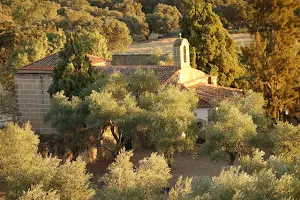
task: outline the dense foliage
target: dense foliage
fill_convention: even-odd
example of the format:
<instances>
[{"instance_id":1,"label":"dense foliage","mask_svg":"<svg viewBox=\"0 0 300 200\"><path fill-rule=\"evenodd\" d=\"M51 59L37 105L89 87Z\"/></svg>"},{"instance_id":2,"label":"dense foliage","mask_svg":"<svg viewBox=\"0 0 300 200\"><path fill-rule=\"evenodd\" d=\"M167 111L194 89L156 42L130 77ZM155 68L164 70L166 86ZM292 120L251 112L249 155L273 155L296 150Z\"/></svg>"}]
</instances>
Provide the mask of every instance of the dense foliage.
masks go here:
<instances>
[{"instance_id":1,"label":"dense foliage","mask_svg":"<svg viewBox=\"0 0 300 200\"><path fill-rule=\"evenodd\" d=\"M92 66L90 61L87 55L87 50L85 47L84 40L79 35L74 33L67 34L67 40L64 47L59 54L59 62L55 67L53 73L53 79L52 83L49 88L49 93L51 96L59 91L63 90L66 96L70 98L73 96L79 95L82 89L86 88L90 84L94 82L97 77L97 73L93 66Z\"/></svg>"},{"instance_id":2,"label":"dense foliage","mask_svg":"<svg viewBox=\"0 0 300 200\"><path fill-rule=\"evenodd\" d=\"M163 4L158 4L155 8L152 14L148 14L147 17L147 21L149 25L150 32L153 32L165 35L166 34L179 27L179 21L181 17L181 15L177 8L169 5Z\"/></svg>"},{"instance_id":3,"label":"dense foliage","mask_svg":"<svg viewBox=\"0 0 300 200\"><path fill-rule=\"evenodd\" d=\"M247 47L242 49L242 61L245 65L247 72L245 77L248 84L246 88L250 88L263 94L267 102L266 109L268 115L276 120L281 119L286 110L289 110L290 116L299 117L299 101L300 97L299 88L300 84L299 80L300 72L299 60L300 58L298 41L299 39L299 18L295 12L300 5L299 1L253 1L254 10L252 27L250 27L250 32L257 32L255 36L255 42L251 44Z\"/></svg>"},{"instance_id":4,"label":"dense foliage","mask_svg":"<svg viewBox=\"0 0 300 200\"><path fill-rule=\"evenodd\" d=\"M113 156L129 141L132 141L135 147L147 145L154 146L158 152L164 153L170 161L172 160L173 154L176 150L193 150L193 142L196 138L196 133L195 118L193 111L197 104L197 98L194 90L186 91L181 91L179 87L172 86L168 87L160 85L159 81L153 72L138 71L134 73L129 81L120 75L114 74L106 78L102 78L96 83L91 85L89 89L82 90L81 98L73 96L72 99L68 99L63 93L59 93L53 96L52 105L45 119L64 136L70 136L70 146L72 142L77 142L75 135L80 134L82 144L80 148L84 148L86 140L86 129L91 133L96 133L101 138L106 129L109 128L117 144L116 148L110 150ZM81 149L71 149L78 152Z\"/></svg>"},{"instance_id":5,"label":"dense foliage","mask_svg":"<svg viewBox=\"0 0 300 200\"><path fill-rule=\"evenodd\" d=\"M220 18L222 22L224 27L229 28L235 28L239 30L241 29L239 28L244 28L250 25L251 23L253 9L251 5L247 1L243 0L242 0L237 1L237 2L229 4L216 6L213 10Z\"/></svg>"},{"instance_id":6,"label":"dense foliage","mask_svg":"<svg viewBox=\"0 0 300 200\"><path fill-rule=\"evenodd\" d=\"M252 152L256 146L265 147L268 142L263 143L268 138L266 134L266 130L268 126L268 121L264 116L264 112L263 107L265 103L263 97L256 93L249 91L245 97L236 96L234 99L221 101L216 106L211 112L209 118L209 123L205 126L204 135L206 142L201 148L201 152L210 156L213 160L223 158L228 159L231 166L234 163L236 156L241 156L246 155Z\"/></svg>"}]
</instances>

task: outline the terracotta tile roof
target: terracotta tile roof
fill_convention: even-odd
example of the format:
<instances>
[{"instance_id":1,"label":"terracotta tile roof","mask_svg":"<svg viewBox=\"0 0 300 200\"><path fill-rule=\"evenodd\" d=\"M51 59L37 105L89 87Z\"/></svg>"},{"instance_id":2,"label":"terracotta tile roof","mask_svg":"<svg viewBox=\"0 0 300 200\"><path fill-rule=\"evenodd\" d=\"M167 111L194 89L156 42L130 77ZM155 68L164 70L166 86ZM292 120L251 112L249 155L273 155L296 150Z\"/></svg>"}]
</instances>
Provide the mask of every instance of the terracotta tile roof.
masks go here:
<instances>
[{"instance_id":1,"label":"terracotta tile roof","mask_svg":"<svg viewBox=\"0 0 300 200\"><path fill-rule=\"evenodd\" d=\"M18 69L20 70L24 70L43 71L53 71L54 67L58 60L58 55L57 53L48 56L42 59L35 62L29 64Z\"/></svg>"},{"instance_id":2,"label":"terracotta tile roof","mask_svg":"<svg viewBox=\"0 0 300 200\"><path fill-rule=\"evenodd\" d=\"M199 97L198 108L211 108L214 102L219 102L219 101L233 98L236 95L242 95L244 94L242 90L234 88L218 86L207 84L199 84L188 88L195 88Z\"/></svg>"},{"instance_id":3,"label":"terracotta tile roof","mask_svg":"<svg viewBox=\"0 0 300 200\"><path fill-rule=\"evenodd\" d=\"M124 77L130 78L132 74L136 71L140 69L145 70L153 70L156 75L161 82L162 83L166 84L173 81L174 80L179 76L179 72L180 68L175 67L171 66L133 66L129 65L127 66L109 66L97 67L98 73L100 75L109 75L117 72L121 73Z\"/></svg>"},{"instance_id":4,"label":"terracotta tile roof","mask_svg":"<svg viewBox=\"0 0 300 200\"><path fill-rule=\"evenodd\" d=\"M93 66L95 66L98 71L99 75L107 75L111 74L115 72L119 72L128 78L137 70L139 69L148 70L153 70L157 76L160 81L165 84L171 82L177 78L179 73L180 68L176 68L172 66L130 66L132 65L124 66L100 66L97 64L101 63L106 62L104 63L110 64L108 60L100 58L96 56L91 55L87 55L90 59ZM42 59L27 65L18 69L21 73L23 72L27 72L34 73L34 71L38 72L43 71L47 71L51 73L54 69L54 67L59 60L58 53L57 53L46 57Z\"/></svg>"},{"instance_id":5,"label":"terracotta tile roof","mask_svg":"<svg viewBox=\"0 0 300 200\"><path fill-rule=\"evenodd\" d=\"M211 108L212 106L208 101L203 99L204 98L199 97L198 105L197 108Z\"/></svg>"},{"instance_id":6,"label":"terracotta tile roof","mask_svg":"<svg viewBox=\"0 0 300 200\"><path fill-rule=\"evenodd\" d=\"M53 71L55 66L59 60L58 53L55 53L35 62L29 64L18 69L18 70L22 70L39 71ZM88 53L87 57L88 56L93 66L98 66L99 63L108 62L110 62L107 60L96 56L90 55Z\"/></svg>"}]
</instances>

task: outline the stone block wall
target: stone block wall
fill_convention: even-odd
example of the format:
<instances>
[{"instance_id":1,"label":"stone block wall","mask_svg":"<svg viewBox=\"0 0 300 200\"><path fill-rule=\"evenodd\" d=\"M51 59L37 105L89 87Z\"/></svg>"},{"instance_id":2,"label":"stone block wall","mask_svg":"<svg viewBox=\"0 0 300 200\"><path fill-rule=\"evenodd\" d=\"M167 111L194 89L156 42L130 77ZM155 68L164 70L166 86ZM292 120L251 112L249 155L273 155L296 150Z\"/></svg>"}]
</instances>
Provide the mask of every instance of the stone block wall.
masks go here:
<instances>
[{"instance_id":1,"label":"stone block wall","mask_svg":"<svg viewBox=\"0 0 300 200\"><path fill-rule=\"evenodd\" d=\"M24 123L28 121L31 123L33 130L38 131L42 134L49 134L55 131L49 125L45 124L43 120L45 115L48 111L50 106L50 96L47 91L52 81L52 74L42 73L44 74L34 73L28 74L20 73L16 75L16 84L17 104L19 111L21 115L18 119L19 122Z\"/></svg>"},{"instance_id":2,"label":"stone block wall","mask_svg":"<svg viewBox=\"0 0 300 200\"><path fill-rule=\"evenodd\" d=\"M113 55L111 64L114 65L149 65L148 61L152 58L152 54L117 54Z\"/></svg>"}]
</instances>

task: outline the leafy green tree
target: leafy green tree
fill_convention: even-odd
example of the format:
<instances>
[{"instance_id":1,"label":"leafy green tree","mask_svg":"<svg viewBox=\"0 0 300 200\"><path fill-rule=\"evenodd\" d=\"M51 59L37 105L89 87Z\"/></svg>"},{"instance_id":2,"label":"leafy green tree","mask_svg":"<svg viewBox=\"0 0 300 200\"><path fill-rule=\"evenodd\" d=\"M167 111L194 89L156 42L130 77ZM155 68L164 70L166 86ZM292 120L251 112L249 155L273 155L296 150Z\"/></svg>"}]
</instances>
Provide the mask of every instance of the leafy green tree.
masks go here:
<instances>
[{"instance_id":1,"label":"leafy green tree","mask_svg":"<svg viewBox=\"0 0 300 200\"><path fill-rule=\"evenodd\" d=\"M88 1L89 0L70 0L72 1L64 0L54 0L58 3L63 7L68 7L74 10L84 10L90 7L90 5Z\"/></svg>"},{"instance_id":2,"label":"leafy green tree","mask_svg":"<svg viewBox=\"0 0 300 200\"><path fill-rule=\"evenodd\" d=\"M58 11L60 7L57 3L49 1L29 0L25 0L23 1L16 1L10 6L12 10L12 15L15 22L21 25L29 25L34 24L38 22L47 22L56 21L58 18L57 11Z\"/></svg>"},{"instance_id":3,"label":"leafy green tree","mask_svg":"<svg viewBox=\"0 0 300 200\"><path fill-rule=\"evenodd\" d=\"M93 0L92 2L91 0L91 5L94 6L98 6L96 7L103 8L108 7L110 10L113 6L114 0Z\"/></svg>"},{"instance_id":4,"label":"leafy green tree","mask_svg":"<svg viewBox=\"0 0 300 200\"><path fill-rule=\"evenodd\" d=\"M197 104L198 100L193 90L183 92L177 87L172 86L160 89L157 94L147 92L140 97L140 104L142 108L148 110L148 114L149 120L149 124L147 124L149 131L149 136L157 151L163 153L170 162L173 161L173 155L175 151L181 151L184 149L193 150L193 145L192 145L196 138L195 131L195 116L193 111Z\"/></svg>"},{"instance_id":5,"label":"leafy green tree","mask_svg":"<svg viewBox=\"0 0 300 200\"><path fill-rule=\"evenodd\" d=\"M94 16L89 12L85 10L73 10L65 7L62 11L63 18L58 24L57 22L58 27L62 28L66 32L73 31L81 33L94 32L98 32L105 37L107 41L108 51L113 52L123 51L127 49L127 47L131 44L132 40L130 36L130 31L125 23L115 18L109 11L100 16Z\"/></svg>"},{"instance_id":6,"label":"leafy green tree","mask_svg":"<svg viewBox=\"0 0 300 200\"><path fill-rule=\"evenodd\" d=\"M38 199L51 200L60 200L60 196L57 193L57 191L45 191L42 189L42 185L35 185L37 186L32 186L28 191L23 193L23 195L18 199L21 200L34 200Z\"/></svg>"},{"instance_id":7,"label":"leafy green tree","mask_svg":"<svg viewBox=\"0 0 300 200\"><path fill-rule=\"evenodd\" d=\"M171 200L188 199L193 199L191 198L192 190L192 178L186 178L184 181L182 177L183 176L180 176L174 187L170 190L169 195L169 199Z\"/></svg>"},{"instance_id":8,"label":"leafy green tree","mask_svg":"<svg viewBox=\"0 0 300 200\"><path fill-rule=\"evenodd\" d=\"M116 19L110 18L106 18L103 20L103 24L101 34L103 34L107 39L108 46L108 50L111 52L123 51L127 49L127 47L131 44L132 40L130 36L130 32L126 24Z\"/></svg>"},{"instance_id":9,"label":"leafy green tree","mask_svg":"<svg viewBox=\"0 0 300 200\"><path fill-rule=\"evenodd\" d=\"M4 5L0 4L0 70L2 70L6 68L10 55L11 52L14 47L14 41L16 37L15 34L16 30L15 32L16 27L11 15L11 11L9 7Z\"/></svg>"},{"instance_id":10,"label":"leafy green tree","mask_svg":"<svg viewBox=\"0 0 300 200\"><path fill-rule=\"evenodd\" d=\"M300 7L300 1L286 0L271 1L255 0L249 0L250 4L254 7L253 14L251 25L249 29L252 34L257 32L261 33L263 38L268 39L272 36L272 31L281 30L283 28L287 28L298 27L299 22L299 18L296 14L296 10ZM291 31L290 36L297 34Z\"/></svg>"},{"instance_id":11,"label":"leafy green tree","mask_svg":"<svg viewBox=\"0 0 300 200\"><path fill-rule=\"evenodd\" d=\"M299 138L300 132L300 126L293 126L293 125L286 122L278 122L275 127L273 131L273 133L275 141L274 148L276 154L284 155L289 154L295 154L299 155L300 153L298 147L298 146L300 142L300 136Z\"/></svg>"},{"instance_id":12,"label":"leafy green tree","mask_svg":"<svg viewBox=\"0 0 300 200\"><path fill-rule=\"evenodd\" d=\"M140 19L136 16L125 16L122 18L120 18L120 21L125 22L128 27L132 36L145 36L148 40L149 33L148 24L144 21L138 20Z\"/></svg>"},{"instance_id":13,"label":"leafy green tree","mask_svg":"<svg viewBox=\"0 0 300 200\"><path fill-rule=\"evenodd\" d=\"M159 90L160 84L160 83L157 78L153 71L148 72L146 71L138 70L138 71L134 73L131 77L129 81L129 87L130 89L133 93L135 95L139 98L142 94L145 94L145 92L155 93Z\"/></svg>"},{"instance_id":14,"label":"leafy green tree","mask_svg":"<svg viewBox=\"0 0 300 200\"><path fill-rule=\"evenodd\" d=\"M111 53L108 51L108 47L106 38L101 34L97 31L93 32L88 32L85 34L83 34L83 37L86 43L85 44L87 49L87 53L92 55L97 56L102 58L111 59L112 57Z\"/></svg>"},{"instance_id":15,"label":"leafy green tree","mask_svg":"<svg viewBox=\"0 0 300 200\"><path fill-rule=\"evenodd\" d=\"M146 17L142 10L142 5L135 0L124 0L119 3L115 4L114 9L119 11L124 14L123 15L123 19L120 19L127 24L129 28L132 35L142 35L148 38L149 32L148 24L146 22ZM133 26L135 22L136 26Z\"/></svg>"},{"instance_id":16,"label":"leafy green tree","mask_svg":"<svg viewBox=\"0 0 300 200\"><path fill-rule=\"evenodd\" d=\"M65 34L61 29L57 29L54 24L49 24L45 26L35 25L30 26L30 28L22 28L19 33L20 34L15 42L16 47L11 53L10 59L8 64L12 69L16 69L21 67L25 65L38 60L56 52L62 48L65 41ZM34 33L36 37L31 37Z\"/></svg>"},{"instance_id":17,"label":"leafy green tree","mask_svg":"<svg viewBox=\"0 0 300 200\"><path fill-rule=\"evenodd\" d=\"M56 171L51 180L49 184L50 188L56 189L59 193L61 197L61 199L90 199L94 194L94 190L90 188L90 181L91 175L87 174L86 171L86 163L80 159L77 160L79 161L72 162L68 161L64 164L57 167Z\"/></svg>"},{"instance_id":18,"label":"leafy green tree","mask_svg":"<svg viewBox=\"0 0 300 200\"><path fill-rule=\"evenodd\" d=\"M0 131L1 140L0 151L2 156L0 158L0 172L2 176L7 176L13 171L17 171L21 168L18 167L25 161L30 161L36 154L37 150L37 146L39 142L38 137L30 130L31 126L27 123L24 129L12 124L11 124L5 129ZM22 145L22 151L18 151L18 145ZM16 143L17 140L20 143ZM11 144L10 142L15 142ZM10 145L10 150L9 148Z\"/></svg>"},{"instance_id":19,"label":"leafy green tree","mask_svg":"<svg viewBox=\"0 0 300 200\"><path fill-rule=\"evenodd\" d=\"M253 18L251 17L253 8L252 10L251 4L250 6L247 1L241 0L242 1L238 1L235 3L227 5L217 6L217 7L213 9L216 14L218 14L222 21L224 25L224 23L222 19L225 19L226 22L230 24L233 28L238 28L236 29L240 30L240 28L245 27L248 25L249 25L249 21Z\"/></svg>"},{"instance_id":20,"label":"leafy green tree","mask_svg":"<svg viewBox=\"0 0 300 200\"><path fill-rule=\"evenodd\" d=\"M250 173L243 171L241 167L237 166L238 167L232 167L226 170L222 170L221 174L217 177L210 179L198 177L193 179L193 188L197 188L197 190L193 190L193 194L196 198L201 199L214 199L218 200L233 199L247 199L251 200L262 199L295 199L299 198L297 186L299 184L299 180L292 175L288 174L283 175L278 177L273 170L267 167L257 171ZM199 185L205 188L204 190L198 189Z\"/></svg>"},{"instance_id":21,"label":"leafy green tree","mask_svg":"<svg viewBox=\"0 0 300 200\"><path fill-rule=\"evenodd\" d=\"M166 161L163 156L155 154L151 154L150 158L145 158L139 162L139 166L135 170L133 165L130 161L130 157L134 154L130 152L121 151L114 162L108 168L109 172L104 175L101 179L105 185L103 189L99 191L100 197L104 199L148 199L159 198L161 189L168 186L168 181L171 177L170 170Z\"/></svg>"},{"instance_id":22,"label":"leafy green tree","mask_svg":"<svg viewBox=\"0 0 300 200\"><path fill-rule=\"evenodd\" d=\"M85 97L85 101L80 100L78 97L73 97L71 101L61 93L56 94L52 99L53 104L46 116L45 120L50 122L51 126L56 128L61 135L68 138L69 142L67 145L70 150L76 154L87 146L90 141L88 136L95 133L97 138L101 140L103 135L107 129L110 129L114 140L117 145L112 148L107 149L114 158L121 148L127 143L130 138L132 130L135 125L136 117L138 117L141 110L136 104L134 97L130 96L119 75L117 75L110 78L106 81L99 84L91 85L93 91L85 91L84 93L89 95ZM65 125L60 122L64 121Z\"/></svg>"},{"instance_id":23,"label":"leafy green tree","mask_svg":"<svg viewBox=\"0 0 300 200\"><path fill-rule=\"evenodd\" d=\"M13 19L11 15L11 11L10 7L9 7L5 5L0 4L0 14L1 18L0 23L0 30L2 34L2 31L5 31L7 27L14 23Z\"/></svg>"},{"instance_id":24,"label":"leafy green tree","mask_svg":"<svg viewBox=\"0 0 300 200\"><path fill-rule=\"evenodd\" d=\"M204 146L203 151L209 154L211 153L212 158L224 157L223 149L219 146L224 138L220 137L221 132L210 132L217 129L210 129L216 126L216 122L217 123L223 123L224 126L231 124L230 126L236 126L237 129L246 129L247 126L251 127L255 127L255 132L249 137L245 137L240 135L245 143L242 146L240 141L236 143L236 147L239 148L241 147L240 151L245 151L238 154L243 155L252 151L253 148L259 148L270 153L272 153L274 146L274 135L272 132L273 123L270 119L266 117L264 107L266 103L262 94L253 92L251 90L246 92L245 96L236 96L229 100L221 101L220 103L216 102L214 109L211 110L209 117L208 129L205 132L207 137L212 137L212 142L208 142ZM234 125L233 119L229 115L232 113L237 112L236 116L241 115L240 118L248 118L247 125L241 126L238 123ZM234 140L239 137L234 136L230 136L230 134L226 134L225 138L228 137L227 139L231 141L233 146ZM228 117L223 119L226 120L222 122L218 121L223 118L219 116L221 115L228 116ZM222 149L220 152L214 151L215 147L217 149ZM232 140L230 139L228 139L232 137L236 138ZM235 132L231 131L231 135ZM226 140L222 142L226 144ZM219 111L221 107L222 111ZM232 120L233 123L229 122ZM229 121L225 122L227 119ZM226 129L221 129L224 131Z\"/></svg>"},{"instance_id":25,"label":"leafy green tree","mask_svg":"<svg viewBox=\"0 0 300 200\"><path fill-rule=\"evenodd\" d=\"M56 93L60 91L64 90L66 96L70 98L75 95L79 95L82 89L86 87L92 83L96 80L97 73L91 64L89 59L86 54L86 51L84 42L80 36L74 33L67 34L67 40L65 45L63 49L59 54L60 61L55 67L53 74L53 80L51 85L48 91L51 96Z\"/></svg>"},{"instance_id":26,"label":"leafy green tree","mask_svg":"<svg viewBox=\"0 0 300 200\"><path fill-rule=\"evenodd\" d=\"M63 8L59 10L59 12L62 17L62 18L57 24L58 27L63 28L63 30L67 32L76 30L77 31L81 28L88 28L85 26L89 25L88 27L89 29L87 30L93 30L100 27L101 23L101 19L97 19L87 11L85 10L73 10L69 8Z\"/></svg>"},{"instance_id":27,"label":"leafy green tree","mask_svg":"<svg viewBox=\"0 0 300 200\"><path fill-rule=\"evenodd\" d=\"M243 113L235 106L231 102L222 101L218 107L216 111L216 119L208 124L205 131L206 135L206 142L203 146L201 150L204 153L209 155L212 159L216 159L227 155L229 159L229 164L233 165L234 162L237 155L241 156L251 152L253 147L252 147L250 142L257 134L256 130L257 126L254 124L251 116Z\"/></svg>"},{"instance_id":28,"label":"leafy green tree","mask_svg":"<svg viewBox=\"0 0 300 200\"><path fill-rule=\"evenodd\" d=\"M159 3L155 8L152 14L148 14L147 17L147 21L149 25L150 29L150 32L153 32L165 35L166 34L179 27L179 21L182 17L180 13L176 7L164 4Z\"/></svg>"},{"instance_id":29,"label":"leafy green tree","mask_svg":"<svg viewBox=\"0 0 300 200\"><path fill-rule=\"evenodd\" d=\"M218 16L213 12L210 4L209 4L193 0L191 1L183 1L182 3L184 10L183 19L180 26L184 37L188 39L192 47L196 47L197 61L197 68L207 73L213 75L217 75L219 84L223 86L230 86L235 84L235 80L243 74L243 71L238 61L237 55L235 51L235 44L228 32L224 29Z\"/></svg>"},{"instance_id":30,"label":"leafy green tree","mask_svg":"<svg viewBox=\"0 0 300 200\"><path fill-rule=\"evenodd\" d=\"M177 6L175 7L179 8L180 2L176 0L153 0L149 1L145 0L139 0L137 1L141 3L143 7L143 11L147 14L149 14L153 13L155 8L159 3L168 5L173 6Z\"/></svg>"},{"instance_id":31,"label":"leafy green tree","mask_svg":"<svg viewBox=\"0 0 300 200\"><path fill-rule=\"evenodd\" d=\"M37 135L34 134L29 124L27 124L21 129L18 125L10 124L6 128L0 131L0 151L1 155L0 160L0 174L5 178L5 182L7 186L6 197L8 199L18 199L18 197L25 199L35 196L44 196L48 194L47 198L54 199L59 195L61 199L90 199L93 195L95 191L90 188L89 183L90 175L86 174L85 163L79 160L72 163L68 162L66 164L60 165L61 160L48 157L44 158L37 153L39 140ZM57 191L57 195L53 192L49 191ZM24 191L29 191L24 195ZM20 151L20 147L22 147L22 151ZM37 187L30 188L35 185ZM42 191L47 192L43 194Z\"/></svg>"}]
</instances>

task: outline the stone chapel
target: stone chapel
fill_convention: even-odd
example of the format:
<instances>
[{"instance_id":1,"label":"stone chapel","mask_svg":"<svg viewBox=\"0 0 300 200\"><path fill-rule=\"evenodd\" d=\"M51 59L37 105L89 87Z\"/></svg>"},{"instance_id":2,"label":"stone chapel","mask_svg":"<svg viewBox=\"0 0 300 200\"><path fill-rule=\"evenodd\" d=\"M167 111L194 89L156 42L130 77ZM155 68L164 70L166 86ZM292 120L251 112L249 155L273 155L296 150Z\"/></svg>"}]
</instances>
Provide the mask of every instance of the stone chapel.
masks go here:
<instances>
[{"instance_id":1,"label":"stone chapel","mask_svg":"<svg viewBox=\"0 0 300 200\"><path fill-rule=\"evenodd\" d=\"M207 121L209 111L212 106L212 102L230 98L236 94L242 94L241 90L232 88L217 86L217 77L215 76L208 75L201 71L190 67L190 60L189 43L187 39L181 37L174 41L173 52L174 66L159 66L137 65L113 65L107 60L91 55L87 55L89 58L93 66L97 69L99 76L103 75L107 75L118 72L129 78L137 69L148 70L153 70L162 84L173 84L180 85L186 88L195 88L199 97L198 107L194 111L196 116L198 119ZM55 131L49 125L44 122L44 117L49 109L51 103L50 96L47 91L52 81L52 74L55 66L59 59L57 52L40 60L19 68L15 78L16 82L17 104L20 115L18 121L22 123L29 121L31 123L33 130L38 131L43 134L50 134Z\"/></svg>"}]
</instances>

